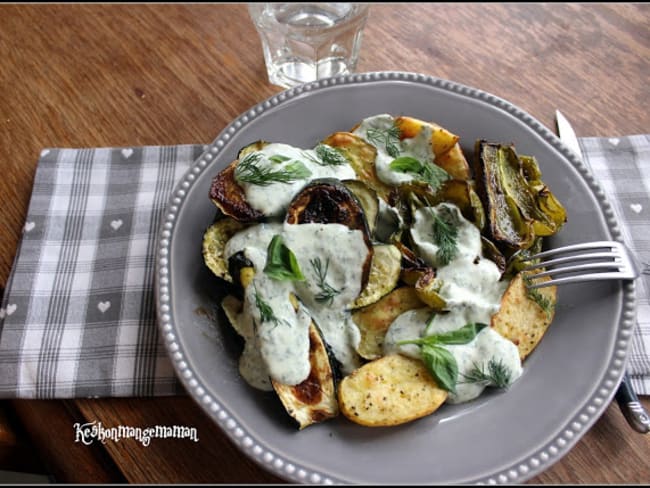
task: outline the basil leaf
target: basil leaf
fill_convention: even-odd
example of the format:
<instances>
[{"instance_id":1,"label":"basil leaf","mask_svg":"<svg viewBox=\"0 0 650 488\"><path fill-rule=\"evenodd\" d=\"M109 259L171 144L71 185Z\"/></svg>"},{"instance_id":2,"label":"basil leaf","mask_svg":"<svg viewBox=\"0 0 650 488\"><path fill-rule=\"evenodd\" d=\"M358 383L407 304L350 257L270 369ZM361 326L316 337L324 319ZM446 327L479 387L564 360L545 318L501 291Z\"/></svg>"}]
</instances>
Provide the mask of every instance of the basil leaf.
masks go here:
<instances>
[{"instance_id":1,"label":"basil leaf","mask_svg":"<svg viewBox=\"0 0 650 488\"><path fill-rule=\"evenodd\" d=\"M443 347L431 344L426 344L421 347L421 354L423 362L436 381L439 387L451 392L455 392L458 376L458 365L453 355L448 350Z\"/></svg>"},{"instance_id":2,"label":"basil leaf","mask_svg":"<svg viewBox=\"0 0 650 488\"><path fill-rule=\"evenodd\" d=\"M458 329L448 332L436 334L432 334L422 338L411 340L398 341L397 345L410 344L417 344L423 347L426 346L434 346L438 344L453 345L461 345L470 342L483 328L487 327L487 324L481 323L469 323Z\"/></svg>"},{"instance_id":3,"label":"basil leaf","mask_svg":"<svg viewBox=\"0 0 650 488\"><path fill-rule=\"evenodd\" d=\"M402 156L395 159L389 164L389 168L395 171L413 174L419 180L429 184L435 191L439 188L443 182L451 178L449 174L442 168L434 164L424 164L414 157L408 156Z\"/></svg>"},{"instance_id":4,"label":"basil leaf","mask_svg":"<svg viewBox=\"0 0 650 488\"><path fill-rule=\"evenodd\" d=\"M422 170L423 170L423 166L421 162L415 158L408 156L404 156L394 159L389 165L390 169L404 173L414 173L419 175Z\"/></svg>"},{"instance_id":5,"label":"basil leaf","mask_svg":"<svg viewBox=\"0 0 650 488\"><path fill-rule=\"evenodd\" d=\"M303 281L305 278L301 271L295 255L284 243L280 235L275 235L272 239L267 250L267 259L265 267L263 271L272 278L282 281Z\"/></svg>"},{"instance_id":6,"label":"basil leaf","mask_svg":"<svg viewBox=\"0 0 650 488\"><path fill-rule=\"evenodd\" d=\"M301 162L296 160L286 165L284 169L292 175L294 179L303 179L308 177L312 174L310 170Z\"/></svg>"},{"instance_id":7,"label":"basil leaf","mask_svg":"<svg viewBox=\"0 0 650 488\"><path fill-rule=\"evenodd\" d=\"M281 163L290 159L292 159L290 157L279 155L274 155L268 158L268 159L273 162L277 163Z\"/></svg>"},{"instance_id":8,"label":"basil leaf","mask_svg":"<svg viewBox=\"0 0 650 488\"><path fill-rule=\"evenodd\" d=\"M481 323L469 323L459 329L441 334L436 334L428 337L434 337L436 343L448 345L458 345L465 344L473 340L478 333L488 325Z\"/></svg>"}]
</instances>

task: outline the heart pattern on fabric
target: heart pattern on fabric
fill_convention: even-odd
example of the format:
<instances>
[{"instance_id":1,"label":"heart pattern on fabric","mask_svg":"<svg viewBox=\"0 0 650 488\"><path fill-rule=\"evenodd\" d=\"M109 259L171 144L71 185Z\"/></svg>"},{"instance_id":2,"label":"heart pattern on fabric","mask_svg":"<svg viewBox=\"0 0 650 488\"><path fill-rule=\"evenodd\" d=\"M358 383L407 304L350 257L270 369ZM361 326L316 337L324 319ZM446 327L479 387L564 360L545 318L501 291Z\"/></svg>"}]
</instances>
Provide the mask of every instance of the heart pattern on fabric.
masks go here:
<instances>
[{"instance_id":1,"label":"heart pattern on fabric","mask_svg":"<svg viewBox=\"0 0 650 488\"><path fill-rule=\"evenodd\" d=\"M34 229L35 225L35 222L26 222L23 229L25 233L29 232Z\"/></svg>"},{"instance_id":2,"label":"heart pattern on fabric","mask_svg":"<svg viewBox=\"0 0 650 488\"><path fill-rule=\"evenodd\" d=\"M102 301L97 304L97 307L101 313L105 313L110 307L111 305L110 301Z\"/></svg>"},{"instance_id":3,"label":"heart pattern on fabric","mask_svg":"<svg viewBox=\"0 0 650 488\"><path fill-rule=\"evenodd\" d=\"M128 159L133 153L133 149L129 148L126 148L121 150L121 155L122 153L123 157Z\"/></svg>"},{"instance_id":4,"label":"heart pattern on fabric","mask_svg":"<svg viewBox=\"0 0 650 488\"><path fill-rule=\"evenodd\" d=\"M110 225L116 232L123 224L123 223L122 219L117 219L112 221L111 221Z\"/></svg>"},{"instance_id":5,"label":"heart pattern on fabric","mask_svg":"<svg viewBox=\"0 0 650 488\"><path fill-rule=\"evenodd\" d=\"M610 144L614 146L618 146L620 139L618 138L609 138L608 140Z\"/></svg>"},{"instance_id":6,"label":"heart pattern on fabric","mask_svg":"<svg viewBox=\"0 0 650 488\"><path fill-rule=\"evenodd\" d=\"M17 308L17 304L10 304L5 308L0 308L0 319L3 319L11 315L15 312Z\"/></svg>"},{"instance_id":7,"label":"heart pattern on fabric","mask_svg":"<svg viewBox=\"0 0 650 488\"><path fill-rule=\"evenodd\" d=\"M635 212L637 214L639 214L643 209L642 205L637 203L633 203L635 204L630 204L630 206L631 210Z\"/></svg>"}]
</instances>

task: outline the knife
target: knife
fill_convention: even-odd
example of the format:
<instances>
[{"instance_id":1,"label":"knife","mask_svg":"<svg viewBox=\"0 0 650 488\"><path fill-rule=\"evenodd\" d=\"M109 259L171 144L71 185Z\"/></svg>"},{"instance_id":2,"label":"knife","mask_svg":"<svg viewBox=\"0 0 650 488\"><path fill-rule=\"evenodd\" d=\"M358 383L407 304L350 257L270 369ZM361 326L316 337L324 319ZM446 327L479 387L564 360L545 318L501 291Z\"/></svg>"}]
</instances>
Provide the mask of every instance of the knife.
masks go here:
<instances>
[{"instance_id":1,"label":"knife","mask_svg":"<svg viewBox=\"0 0 650 488\"><path fill-rule=\"evenodd\" d=\"M638 432L642 433L646 433L650 432L650 416L639 400L632 386L630 377L626 370L615 396L617 402L624 416L632 428ZM556 110L556 119L558 136L564 145L575 153L578 158L588 167L588 162L583 158L581 149L575 132L571 125L563 114L558 110Z\"/></svg>"}]
</instances>

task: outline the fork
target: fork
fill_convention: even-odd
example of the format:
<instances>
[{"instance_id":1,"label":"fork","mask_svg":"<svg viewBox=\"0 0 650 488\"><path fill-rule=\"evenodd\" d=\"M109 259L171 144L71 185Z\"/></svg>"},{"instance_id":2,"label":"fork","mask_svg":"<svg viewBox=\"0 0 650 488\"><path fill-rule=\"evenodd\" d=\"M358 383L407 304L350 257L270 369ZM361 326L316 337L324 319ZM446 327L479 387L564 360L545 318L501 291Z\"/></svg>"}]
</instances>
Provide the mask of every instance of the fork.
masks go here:
<instances>
[{"instance_id":1,"label":"fork","mask_svg":"<svg viewBox=\"0 0 650 488\"><path fill-rule=\"evenodd\" d=\"M552 279L536 282L530 281L527 286L531 289L561 284L598 280L633 280L639 276L639 270L629 250L623 243L616 241L597 241L564 246L535 254L524 260L524 262L538 261L523 268L524 271L532 271L541 268L545 269L530 276L531 279L549 277Z\"/></svg>"}]
</instances>

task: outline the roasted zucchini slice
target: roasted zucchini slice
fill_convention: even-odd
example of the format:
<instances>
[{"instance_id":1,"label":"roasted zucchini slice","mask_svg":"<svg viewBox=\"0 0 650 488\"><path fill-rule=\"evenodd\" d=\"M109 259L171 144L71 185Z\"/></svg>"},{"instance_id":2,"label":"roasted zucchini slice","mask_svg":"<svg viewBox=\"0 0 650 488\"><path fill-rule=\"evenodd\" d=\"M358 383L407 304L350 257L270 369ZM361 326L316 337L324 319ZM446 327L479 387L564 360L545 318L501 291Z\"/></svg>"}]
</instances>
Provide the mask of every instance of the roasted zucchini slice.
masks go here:
<instances>
[{"instance_id":1,"label":"roasted zucchini slice","mask_svg":"<svg viewBox=\"0 0 650 488\"><path fill-rule=\"evenodd\" d=\"M443 311L447 304L445 300L438 293L442 284L438 281L436 281L436 275L433 269L429 268L426 272L421 275L415 284L415 290L419 299L433 310L436 311Z\"/></svg>"},{"instance_id":2,"label":"roasted zucchini slice","mask_svg":"<svg viewBox=\"0 0 650 488\"><path fill-rule=\"evenodd\" d=\"M316 325L312 322L309 329L310 351L309 357L311 368L309 375L306 379L297 385L283 385L272 379L272 385L287 412L298 424L299 429L303 429L308 426L337 416L339 412L336 385L337 378L332 364L334 360Z\"/></svg>"},{"instance_id":3,"label":"roasted zucchini slice","mask_svg":"<svg viewBox=\"0 0 650 488\"><path fill-rule=\"evenodd\" d=\"M401 271L401 254L399 250L396 246L389 244L380 244L373 247L373 251L368 282L352 305L353 309L360 308L371 304L375 302L395 288L399 280Z\"/></svg>"},{"instance_id":4,"label":"roasted zucchini slice","mask_svg":"<svg viewBox=\"0 0 650 488\"><path fill-rule=\"evenodd\" d=\"M447 391L439 387L422 362L399 354L391 354L366 364L342 380L338 390L339 406L343 415L355 423L370 427L393 426L412 421L430 414L437 410L447 398Z\"/></svg>"},{"instance_id":5,"label":"roasted zucchini slice","mask_svg":"<svg viewBox=\"0 0 650 488\"><path fill-rule=\"evenodd\" d=\"M237 182L235 178L235 170L239 160L249 153L254 151L259 150L269 143L265 141L258 141L244 147L239 151L238 158L220 172L213 178L209 193L210 200L225 214L240 222L251 222L259 220L264 216L263 213L251 207L246 200L245 192Z\"/></svg>"},{"instance_id":6,"label":"roasted zucchini slice","mask_svg":"<svg viewBox=\"0 0 650 488\"><path fill-rule=\"evenodd\" d=\"M363 209L370 234L372 236L374 235L379 213L379 203L376 191L369 187L367 184L360 180L342 180L342 182L348 190L350 190L359 202Z\"/></svg>"},{"instance_id":7,"label":"roasted zucchini slice","mask_svg":"<svg viewBox=\"0 0 650 488\"><path fill-rule=\"evenodd\" d=\"M401 314L412 309L420 308L424 306L413 287L401 287L395 289L376 302L352 313L352 320L358 326L361 336L357 352L365 359L377 359L383 355L383 348L384 338L391 323Z\"/></svg>"},{"instance_id":8,"label":"roasted zucchini slice","mask_svg":"<svg viewBox=\"0 0 650 488\"><path fill-rule=\"evenodd\" d=\"M234 282L229 270L229 265L224 255L225 246L232 236L245 227L245 225L231 218L225 217L219 220L208 228L204 234L202 245L202 252L205 264L216 276L230 282Z\"/></svg>"}]
</instances>

